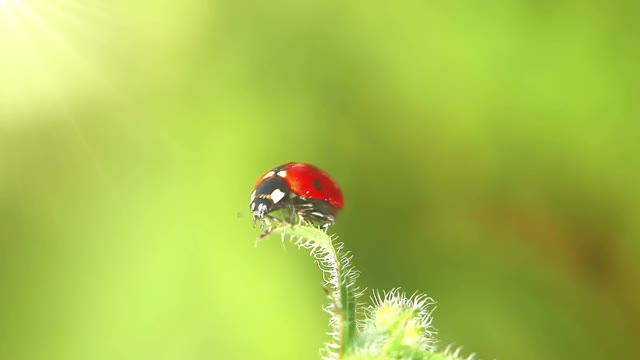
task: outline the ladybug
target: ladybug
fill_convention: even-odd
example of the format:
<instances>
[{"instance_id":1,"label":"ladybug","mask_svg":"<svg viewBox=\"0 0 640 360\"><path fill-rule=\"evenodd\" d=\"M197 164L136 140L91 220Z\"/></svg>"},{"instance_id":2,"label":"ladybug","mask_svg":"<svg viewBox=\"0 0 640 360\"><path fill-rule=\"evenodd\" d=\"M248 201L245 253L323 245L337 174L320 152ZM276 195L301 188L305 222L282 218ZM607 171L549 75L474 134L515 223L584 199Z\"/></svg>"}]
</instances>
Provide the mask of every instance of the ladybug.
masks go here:
<instances>
[{"instance_id":1,"label":"ladybug","mask_svg":"<svg viewBox=\"0 0 640 360\"><path fill-rule=\"evenodd\" d=\"M256 182L250 198L250 208L253 214L254 224L258 219L262 221L262 229L267 223L268 229L264 235L268 234L272 229L270 220L280 224L284 221L294 223L297 215L300 220L315 223L320 223L325 229L335 222L338 211L342 209L344 204L343 195L336 181L327 173L311 164L300 162L289 162L273 168L262 175ZM284 210L289 219L281 219L270 214L278 210Z\"/></svg>"}]
</instances>

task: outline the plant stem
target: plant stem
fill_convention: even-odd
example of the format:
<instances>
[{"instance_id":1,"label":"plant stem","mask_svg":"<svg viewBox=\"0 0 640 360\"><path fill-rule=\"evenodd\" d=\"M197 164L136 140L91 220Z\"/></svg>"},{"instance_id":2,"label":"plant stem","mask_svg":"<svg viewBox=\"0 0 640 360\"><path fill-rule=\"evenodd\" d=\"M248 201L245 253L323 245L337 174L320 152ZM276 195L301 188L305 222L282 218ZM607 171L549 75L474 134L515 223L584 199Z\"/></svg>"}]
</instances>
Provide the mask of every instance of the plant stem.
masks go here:
<instances>
[{"instance_id":1,"label":"plant stem","mask_svg":"<svg viewBox=\"0 0 640 360\"><path fill-rule=\"evenodd\" d=\"M359 294L354 282L358 274L350 265L350 254L342 252L343 243L334 243L335 238L320 229L307 225L290 225L286 224L271 232L280 234L283 240L289 240L299 247L310 250L311 255L315 257L316 262L323 273L324 287L330 300L330 304L324 308L331 315L330 324L332 329L329 334L333 337L333 341L326 344L327 355L326 359L343 359L356 333L355 309L356 305L355 301Z\"/></svg>"}]
</instances>

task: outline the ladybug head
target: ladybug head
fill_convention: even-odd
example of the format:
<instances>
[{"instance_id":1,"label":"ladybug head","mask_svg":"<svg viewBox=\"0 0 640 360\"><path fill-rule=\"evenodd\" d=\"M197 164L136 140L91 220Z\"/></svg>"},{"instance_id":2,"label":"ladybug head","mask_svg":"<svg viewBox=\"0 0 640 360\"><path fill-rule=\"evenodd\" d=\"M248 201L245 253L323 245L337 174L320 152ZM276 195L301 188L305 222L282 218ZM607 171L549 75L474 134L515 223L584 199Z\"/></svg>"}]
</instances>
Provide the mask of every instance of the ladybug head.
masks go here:
<instances>
[{"instance_id":1,"label":"ladybug head","mask_svg":"<svg viewBox=\"0 0 640 360\"><path fill-rule=\"evenodd\" d=\"M254 191L251 195L250 206L254 219L263 219L266 214L274 210L281 208L286 199L289 198L291 192L286 182L281 177L271 177L258 184Z\"/></svg>"}]
</instances>

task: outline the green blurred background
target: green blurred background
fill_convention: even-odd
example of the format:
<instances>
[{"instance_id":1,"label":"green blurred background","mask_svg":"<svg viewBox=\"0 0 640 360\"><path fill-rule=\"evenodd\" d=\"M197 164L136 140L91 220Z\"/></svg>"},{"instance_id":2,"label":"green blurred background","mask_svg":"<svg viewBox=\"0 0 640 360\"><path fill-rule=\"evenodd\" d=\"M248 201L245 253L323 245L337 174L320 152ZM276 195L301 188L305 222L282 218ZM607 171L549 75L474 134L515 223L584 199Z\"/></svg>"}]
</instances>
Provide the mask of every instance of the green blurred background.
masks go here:
<instances>
[{"instance_id":1,"label":"green blurred background","mask_svg":"<svg viewBox=\"0 0 640 360\"><path fill-rule=\"evenodd\" d=\"M345 1L164 1L0 0L0 359L316 359L328 326L320 275L309 256L272 238L256 250L252 245L259 231L251 227L248 200L255 179L270 167L288 161L309 161L330 172L341 184L347 203L334 230L355 254L354 264L362 273L362 287L425 292L439 301L435 321L442 347L452 342L485 359L632 359L640 330L640 193L639 54L636 4L619 1L492 1L488 2L426 1L352 3Z\"/></svg>"}]
</instances>

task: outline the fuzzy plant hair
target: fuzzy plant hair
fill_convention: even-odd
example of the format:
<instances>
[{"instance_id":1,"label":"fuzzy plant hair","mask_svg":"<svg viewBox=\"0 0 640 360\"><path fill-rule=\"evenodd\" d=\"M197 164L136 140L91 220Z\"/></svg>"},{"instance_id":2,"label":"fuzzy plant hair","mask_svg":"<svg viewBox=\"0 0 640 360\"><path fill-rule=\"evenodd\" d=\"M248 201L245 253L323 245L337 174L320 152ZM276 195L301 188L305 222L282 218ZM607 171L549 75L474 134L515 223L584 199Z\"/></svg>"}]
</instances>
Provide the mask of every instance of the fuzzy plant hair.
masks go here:
<instances>
[{"instance_id":1,"label":"fuzzy plant hair","mask_svg":"<svg viewBox=\"0 0 640 360\"><path fill-rule=\"evenodd\" d=\"M389 291L372 291L371 304L366 305L358 301L365 292L355 284L359 274L351 264L352 255L344 249L344 244L337 242L337 236L328 234L325 230L303 223L294 225L283 224L270 233L269 236L280 235L282 241L288 241L300 248L308 250L322 272L324 287L329 302L323 309L330 315L328 336L332 339L321 349L322 360L471 360L474 356L461 357L461 348L453 349L450 345L443 350L438 350L435 337L436 332L432 325L435 300L425 295L416 293L408 296L396 288Z\"/></svg>"}]
</instances>

